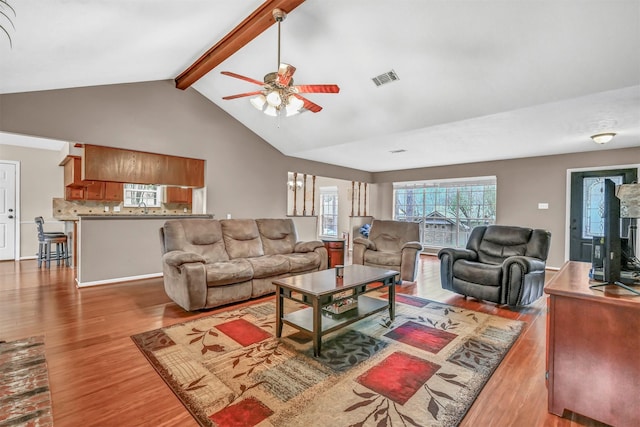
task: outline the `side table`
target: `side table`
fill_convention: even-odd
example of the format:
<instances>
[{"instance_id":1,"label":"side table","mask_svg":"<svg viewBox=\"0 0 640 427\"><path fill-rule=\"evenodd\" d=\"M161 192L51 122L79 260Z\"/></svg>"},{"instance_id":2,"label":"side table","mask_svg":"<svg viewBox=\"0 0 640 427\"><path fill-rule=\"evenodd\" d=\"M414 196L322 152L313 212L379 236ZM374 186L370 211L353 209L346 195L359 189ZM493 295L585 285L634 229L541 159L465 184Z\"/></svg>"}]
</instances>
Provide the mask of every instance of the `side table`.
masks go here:
<instances>
[{"instance_id":1,"label":"side table","mask_svg":"<svg viewBox=\"0 0 640 427\"><path fill-rule=\"evenodd\" d=\"M328 268L333 268L337 265L344 265L345 253L345 239L331 238L324 238L326 239L321 239L328 253Z\"/></svg>"}]
</instances>

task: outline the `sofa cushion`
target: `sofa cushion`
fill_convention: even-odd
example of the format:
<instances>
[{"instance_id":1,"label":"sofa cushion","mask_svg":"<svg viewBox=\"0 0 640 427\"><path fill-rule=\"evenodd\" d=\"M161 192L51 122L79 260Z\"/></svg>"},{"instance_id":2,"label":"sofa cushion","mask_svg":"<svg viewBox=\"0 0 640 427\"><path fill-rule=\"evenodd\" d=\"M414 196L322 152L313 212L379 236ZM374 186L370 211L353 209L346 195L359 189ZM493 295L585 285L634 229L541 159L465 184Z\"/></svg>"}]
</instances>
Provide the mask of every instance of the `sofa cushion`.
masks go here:
<instances>
[{"instance_id":1,"label":"sofa cushion","mask_svg":"<svg viewBox=\"0 0 640 427\"><path fill-rule=\"evenodd\" d=\"M231 220L224 220L220 221L222 229L222 233L227 253L230 259L242 258L257 257L264 255L264 253L257 225L254 219L233 219Z\"/></svg>"},{"instance_id":2,"label":"sofa cushion","mask_svg":"<svg viewBox=\"0 0 640 427\"><path fill-rule=\"evenodd\" d=\"M419 224L415 223L387 220L373 220L368 238L375 244L378 251L400 252L404 243L412 241L419 241Z\"/></svg>"},{"instance_id":3,"label":"sofa cushion","mask_svg":"<svg viewBox=\"0 0 640 427\"><path fill-rule=\"evenodd\" d=\"M187 252L191 252L203 256L208 263L229 260L224 243L220 221L211 219L177 219L166 221L163 227L165 250L168 252L177 250Z\"/></svg>"},{"instance_id":4,"label":"sofa cushion","mask_svg":"<svg viewBox=\"0 0 640 427\"><path fill-rule=\"evenodd\" d=\"M226 285L243 282L249 280L253 277L253 269L250 263L244 259L236 259L227 261L205 264L207 287Z\"/></svg>"},{"instance_id":5,"label":"sofa cushion","mask_svg":"<svg viewBox=\"0 0 640 427\"><path fill-rule=\"evenodd\" d=\"M507 257L514 256L525 256L532 231L528 228L501 226L488 226L477 248L478 256L478 260L483 263L496 264L501 264Z\"/></svg>"},{"instance_id":6,"label":"sofa cushion","mask_svg":"<svg viewBox=\"0 0 640 427\"><path fill-rule=\"evenodd\" d=\"M459 279L467 282L497 287L501 286L502 270L502 265L486 264L460 259L453 264L453 276Z\"/></svg>"},{"instance_id":7,"label":"sofa cushion","mask_svg":"<svg viewBox=\"0 0 640 427\"><path fill-rule=\"evenodd\" d=\"M282 254L286 254L294 252L294 248L297 242L297 238L295 226L292 220L288 218L286 219L257 219L256 221L262 242L264 253L265 255Z\"/></svg>"},{"instance_id":8,"label":"sofa cushion","mask_svg":"<svg viewBox=\"0 0 640 427\"><path fill-rule=\"evenodd\" d=\"M319 253L315 252L306 252L304 253L296 253L284 255L289 261L290 269L290 273L296 273L308 271L318 269L321 261L321 257Z\"/></svg>"},{"instance_id":9,"label":"sofa cushion","mask_svg":"<svg viewBox=\"0 0 640 427\"><path fill-rule=\"evenodd\" d=\"M385 266L400 266L401 262L402 252L391 252L373 251L369 250L364 252L364 259L365 263L378 265Z\"/></svg>"},{"instance_id":10,"label":"sofa cushion","mask_svg":"<svg viewBox=\"0 0 640 427\"><path fill-rule=\"evenodd\" d=\"M253 278L261 278L274 276L286 273L288 273L290 268L288 259L282 255L266 255L264 256L251 258L247 258L247 260L253 268Z\"/></svg>"}]
</instances>

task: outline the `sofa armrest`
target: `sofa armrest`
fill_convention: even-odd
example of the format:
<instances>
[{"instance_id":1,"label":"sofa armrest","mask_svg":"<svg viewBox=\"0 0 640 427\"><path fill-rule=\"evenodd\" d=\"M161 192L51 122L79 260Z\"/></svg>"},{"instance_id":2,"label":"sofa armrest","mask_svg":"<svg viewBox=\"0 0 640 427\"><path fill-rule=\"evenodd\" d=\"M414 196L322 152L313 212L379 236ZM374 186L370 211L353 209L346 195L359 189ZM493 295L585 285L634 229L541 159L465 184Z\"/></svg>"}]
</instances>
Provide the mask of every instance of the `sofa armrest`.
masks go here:
<instances>
[{"instance_id":1,"label":"sofa armrest","mask_svg":"<svg viewBox=\"0 0 640 427\"><path fill-rule=\"evenodd\" d=\"M471 261L477 261L477 252L467 249L443 248L438 253L438 258L442 260L446 255L451 263L459 259L463 259Z\"/></svg>"},{"instance_id":2,"label":"sofa armrest","mask_svg":"<svg viewBox=\"0 0 640 427\"><path fill-rule=\"evenodd\" d=\"M320 241L309 241L305 242L298 242L296 243L294 248L294 252L299 253L313 252L316 249L320 247L324 247L324 244Z\"/></svg>"},{"instance_id":3,"label":"sofa armrest","mask_svg":"<svg viewBox=\"0 0 640 427\"><path fill-rule=\"evenodd\" d=\"M456 260L461 259L472 261L477 260L477 252L467 249L443 248L438 253L438 257L440 260L440 267L441 285L443 289L455 291L453 284L453 265Z\"/></svg>"},{"instance_id":4,"label":"sofa armrest","mask_svg":"<svg viewBox=\"0 0 640 427\"><path fill-rule=\"evenodd\" d=\"M191 263L206 263L205 258L198 254L192 252L188 252L176 250L165 253L162 258L164 263L173 267L179 267L184 264Z\"/></svg>"},{"instance_id":5,"label":"sofa armrest","mask_svg":"<svg viewBox=\"0 0 640 427\"><path fill-rule=\"evenodd\" d=\"M511 256L506 259L503 263L503 271L508 271L512 267L517 265L521 270L523 274L527 274L531 272L537 272L545 270L546 265L545 261L537 258L525 256Z\"/></svg>"},{"instance_id":6,"label":"sofa armrest","mask_svg":"<svg viewBox=\"0 0 640 427\"><path fill-rule=\"evenodd\" d=\"M416 241L411 241L413 242L408 242L403 245L401 249L403 250L408 249L413 249L420 250L420 252L423 248L421 243Z\"/></svg>"},{"instance_id":7,"label":"sofa armrest","mask_svg":"<svg viewBox=\"0 0 640 427\"><path fill-rule=\"evenodd\" d=\"M506 259L503 263L502 269L503 273L503 282L501 288L501 300L510 306L518 306L527 305L533 302L542 296L544 287L545 277L545 270L546 262L540 259L526 256L513 256Z\"/></svg>"},{"instance_id":8,"label":"sofa armrest","mask_svg":"<svg viewBox=\"0 0 640 427\"><path fill-rule=\"evenodd\" d=\"M365 249L370 250L377 250L376 246L374 242L366 238L360 237L358 237L353 239L354 247L356 244L360 244L365 246Z\"/></svg>"}]
</instances>

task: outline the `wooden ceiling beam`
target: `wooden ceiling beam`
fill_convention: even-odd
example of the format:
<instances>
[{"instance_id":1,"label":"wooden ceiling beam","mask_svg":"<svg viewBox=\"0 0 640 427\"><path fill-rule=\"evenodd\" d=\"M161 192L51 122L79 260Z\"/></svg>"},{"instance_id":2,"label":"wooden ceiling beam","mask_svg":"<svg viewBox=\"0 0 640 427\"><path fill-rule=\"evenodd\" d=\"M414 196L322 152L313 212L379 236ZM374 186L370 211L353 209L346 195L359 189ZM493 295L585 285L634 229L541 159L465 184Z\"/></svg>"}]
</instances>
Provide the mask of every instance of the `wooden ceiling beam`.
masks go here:
<instances>
[{"instance_id":1,"label":"wooden ceiling beam","mask_svg":"<svg viewBox=\"0 0 640 427\"><path fill-rule=\"evenodd\" d=\"M183 90L189 87L198 80L248 43L276 22L272 15L272 11L277 8L282 10L288 14L298 6L304 2L304 0L267 0L257 9L222 39L211 48L195 62L178 76L175 79L176 87Z\"/></svg>"}]
</instances>

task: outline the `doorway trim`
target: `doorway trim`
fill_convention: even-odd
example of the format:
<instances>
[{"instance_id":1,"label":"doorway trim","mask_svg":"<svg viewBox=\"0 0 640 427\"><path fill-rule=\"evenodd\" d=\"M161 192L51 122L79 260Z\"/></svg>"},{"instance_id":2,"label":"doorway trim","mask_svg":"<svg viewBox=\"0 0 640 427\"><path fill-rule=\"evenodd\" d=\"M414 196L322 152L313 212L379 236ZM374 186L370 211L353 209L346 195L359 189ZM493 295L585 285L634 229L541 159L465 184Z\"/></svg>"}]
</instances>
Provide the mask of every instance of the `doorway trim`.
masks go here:
<instances>
[{"instance_id":1,"label":"doorway trim","mask_svg":"<svg viewBox=\"0 0 640 427\"><path fill-rule=\"evenodd\" d=\"M0 163L10 164L15 166L16 175L15 178L15 186L14 190L15 194L15 202L16 210L14 226L15 227L14 234L15 238L14 243L14 261L20 261L21 249L20 243L21 239L21 206L20 191L21 185L20 181L21 171L20 167L21 165L19 161L8 160L4 160L0 159Z\"/></svg>"},{"instance_id":2,"label":"doorway trim","mask_svg":"<svg viewBox=\"0 0 640 427\"><path fill-rule=\"evenodd\" d=\"M570 232L569 234L570 226L571 192L571 176L574 172L597 171L603 170L626 169L632 169L634 168L638 170L638 176L640 176L640 164L626 164L622 165L613 165L590 167L573 168L567 169L566 180L565 209L565 222L564 237L565 243L564 260L565 262L570 259ZM637 247L635 251L639 251Z\"/></svg>"}]
</instances>

